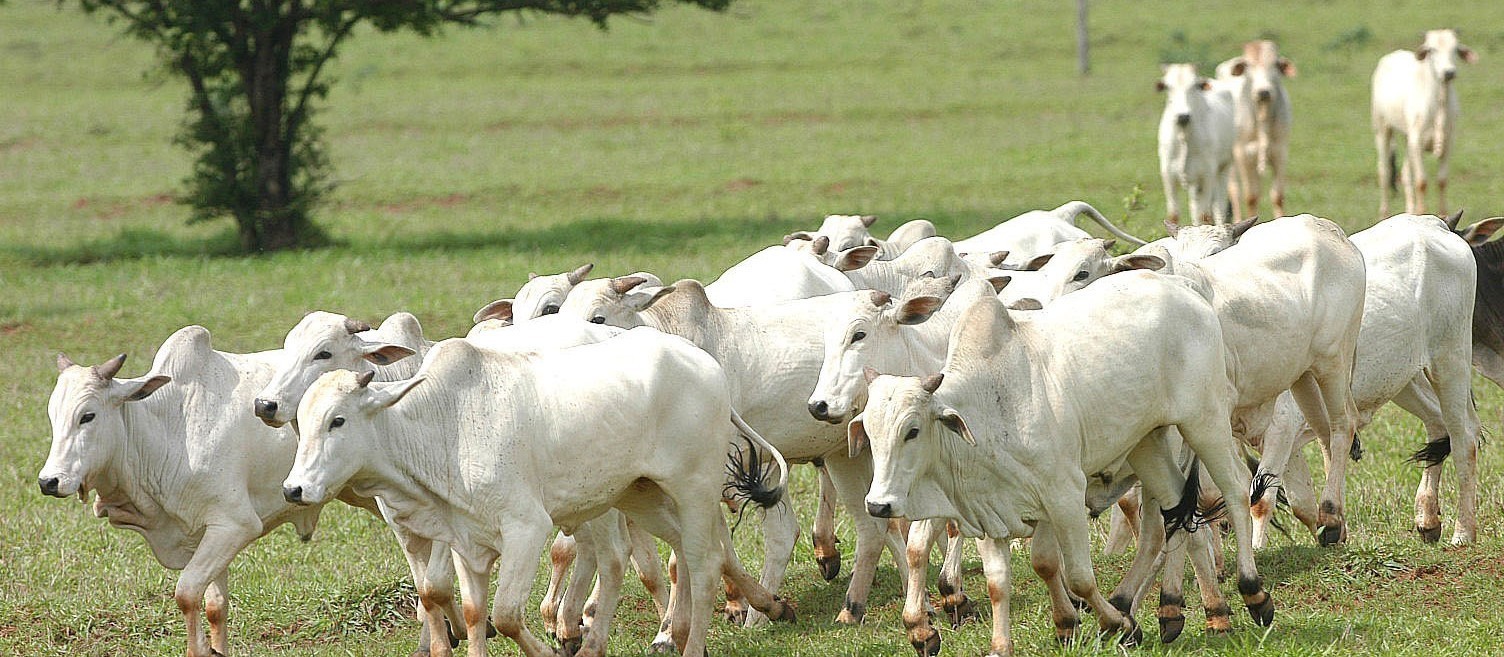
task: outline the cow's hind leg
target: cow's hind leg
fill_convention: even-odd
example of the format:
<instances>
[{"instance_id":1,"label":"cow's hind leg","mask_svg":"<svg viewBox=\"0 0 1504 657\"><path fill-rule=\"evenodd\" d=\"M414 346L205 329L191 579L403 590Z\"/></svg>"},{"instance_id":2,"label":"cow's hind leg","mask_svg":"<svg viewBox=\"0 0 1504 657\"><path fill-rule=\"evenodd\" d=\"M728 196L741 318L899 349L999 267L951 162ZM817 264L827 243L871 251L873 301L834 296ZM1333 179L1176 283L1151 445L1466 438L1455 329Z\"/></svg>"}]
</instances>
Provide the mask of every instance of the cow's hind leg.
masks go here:
<instances>
[{"instance_id":1,"label":"cow's hind leg","mask_svg":"<svg viewBox=\"0 0 1504 657\"><path fill-rule=\"evenodd\" d=\"M964 542L955 523L947 520L944 524L946 539L942 565L937 584L941 597L942 610L950 620L953 628L976 616L975 604L965 594L963 572Z\"/></svg>"},{"instance_id":2,"label":"cow's hind leg","mask_svg":"<svg viewBox=\"0 0 1504 657\"><path fill-rule=\"evenodd\" d=\"M1260 625L1267 626L1272 623L1275 609L1271 596L1264 589L1255 564L1251 540L1250 497L1251 489L1249 472L1241 461L1227 419L1230 415L1227 408L1221 406L1212 408L1179 425L1180 434L1195 452L1218 489L1224 492L1227 517L1232 523L1236 536L1238 576L1238 587L1249 613Z\"/></svg>"},{"instance_id":3,"label":"cow's hind leg","mask_svg":"<svg viewBox=\"0 0 1504 657\"><path fill-rule=\"evenodd\" d=\"M765 511L763 519L765 557L759 582L762 588L775 593L780 590L800 532L798 519L789 500L786 496L775 506ZM745 626L753 626L768 623L768 616L749 606L746 610ZM741 591L741 602L745 603L745 591Z\"/></svg>"},{"instance_id":4,"label":"cow's hind leg","mask_svg":"<svg viewBox=\"0 0 1504 657\"><path fill-rule=\"evenodd\" d=\"M817 461L815 465L819 474L819 505L812 531L812 542L818 568L824 580L831 581L837 577L840 571L841 557L838 547L839 540L835 533L835 523L836 489L822 461Z\"/></svg>"},{"instance_id":5,"label":"cow's hind leg","mask_svg":"<svg viewBox=\"0 0 1504 657\"><path fill-rule=\"evenodd\" d=\"M571 566L575 561L577 549L575 538L559 531L549 550L550 572L549 583L540 605L540 614L545 630L555 636L559 635L556 624L560 607L566 588L566 580L569 576Z\"/></svg>"}]
</instances>

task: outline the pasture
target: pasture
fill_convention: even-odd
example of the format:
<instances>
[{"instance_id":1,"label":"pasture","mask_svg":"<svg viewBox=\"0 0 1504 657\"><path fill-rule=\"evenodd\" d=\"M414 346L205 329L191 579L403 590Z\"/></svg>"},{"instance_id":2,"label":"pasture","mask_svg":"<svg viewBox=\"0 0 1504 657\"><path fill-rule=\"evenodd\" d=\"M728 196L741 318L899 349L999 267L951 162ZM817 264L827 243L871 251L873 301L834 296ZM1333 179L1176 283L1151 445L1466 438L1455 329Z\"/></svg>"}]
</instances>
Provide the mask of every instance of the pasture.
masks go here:
<instances>
[{"instance_id":1,"label":"pasture","mask_svg":"<svg viewBox=\"0 0 1504 657\"><path fill-rule=\"evenodd\" d=\"M184 642L171 582L136 534L110 529L83 506L40 496L34 479L48 451L47 403L59 350L88 365L126 351L125 377L143 373L158 343L181 325L203 324L223 351L272 349L306 311L325 308L376 322L398 309L416 313L431 339L463 334L476 307L514 292L530 271L554 274L593 261L600 276L647 269L665 278L711 278L745 255L834 211L877 214L880 235L910 218L929 217L948 237L968 236L1022 211L1086 199L1133 234L1163 235L1154 130L1163 101L1152 89L1161 58L1198 61L1204 73L1248 39L1268 35L1297 63L1288 208L1328 217L1354 232L1374 222L1377 205L1367 79L1380 54L1415 45L1428 27L1456 26L1481 61L1459 72L1462 116L1449 199L1473 221L1502 211L1504 127L1504 37L1493 2L1302 2L1234 2L1094 3L1092 77L1075 75L1072 9L1060 2L740 2L724 15L673 7L644 21L619 20L604 34L587 24L530 16L428 39L360 33L333 65L338 82L320 114L339 186L316 218L341 243L325 250L248 258L224 256L235 242L229 222L185 226L187 210L171 201L190 159L172 144L185 98L180 82L153 71L154 53L99 20L35 0L0 5L0 344L0 653L33 655L178 654ZM1187 633L1174 645L1160 648L1150 613L1139 614L1151 645L1129 654L1416 655L1504 653L1503 459L1494 445L1480 453L1480 541L1464 549L1422 544L1411 529L1412 499L1421 471L1403 459L1423 441L1419 422L1390 406L1363 434L1368 456L1351 470L1348 546L1322 550L1303 532L1276 538L1258 562L1280 611L1267 634L1238 610L1231 639L1201 637L1199 603L1191 598ZM409 655L416 635L405 568L387 528L363 512L331 504L311 544L284 527L251 546L231 567L231 647L240 655ZM747 629L713 625L710 646L715 655L907 655L895 572L885 559L864 626L836 625L854 540L841 517L846 560L836 583L821 582L804 534L783 595L798 604L799 623ZM1021 655L1056 651L1043 589L1021 554L1015 556L1014 637ZM610 649L636 654L657 629L651 602L632 580ZM943 656L985 651L989 625L982 621L944 632ZM1474 386L1486 434L1500 434L1504 393L1479 377ZM793 501L802 517L814 514L813 470L798 467ZM759 563L757 521L749 518L737 532L744 561ZM1128 561L1118 556L1096 561L1103 584L1114 585ZM1456 495L1448 466L1442 508L1448 536ZM984 588L975 553L967 559L967 584L975 598ZM1116 654L1115 645L1087 643L1066 654Z\"/></svg>"}]
</instances>

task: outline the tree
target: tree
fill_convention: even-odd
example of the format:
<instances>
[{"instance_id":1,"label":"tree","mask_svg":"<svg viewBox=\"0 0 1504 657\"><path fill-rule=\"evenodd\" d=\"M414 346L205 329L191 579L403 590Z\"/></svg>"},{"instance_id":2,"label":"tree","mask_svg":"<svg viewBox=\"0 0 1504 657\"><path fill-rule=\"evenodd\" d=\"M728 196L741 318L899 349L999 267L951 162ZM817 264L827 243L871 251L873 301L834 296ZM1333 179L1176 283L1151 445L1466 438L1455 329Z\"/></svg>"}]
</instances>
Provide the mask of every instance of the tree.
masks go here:
<instances>
[{"instance_id":1,"label":"tree","mask_svg":"<svg viewBox=\"0 0 1504 657\"><path fill-rule=\"evenodd\" d=\"M345 39L363 22L385 33L405 29L430 36L446 25L476 25L491 15L526 11L588 18L603 29L611 15L648 13L660 6L659 0L78 0L85 12L102 13L124 25L125 33L156 45L166 69L189 82L188 115L177 142L197 153L183 201L192 207L191 222L232 216L237 223L241 245L248 253L320 244L326 237L310 220L310 211L329 187L327 161L318 128L310 121L316 105L330 90L325 68ZM715 10L724 9L731 0L674 0Z\"/></svg>"}]
</instances>

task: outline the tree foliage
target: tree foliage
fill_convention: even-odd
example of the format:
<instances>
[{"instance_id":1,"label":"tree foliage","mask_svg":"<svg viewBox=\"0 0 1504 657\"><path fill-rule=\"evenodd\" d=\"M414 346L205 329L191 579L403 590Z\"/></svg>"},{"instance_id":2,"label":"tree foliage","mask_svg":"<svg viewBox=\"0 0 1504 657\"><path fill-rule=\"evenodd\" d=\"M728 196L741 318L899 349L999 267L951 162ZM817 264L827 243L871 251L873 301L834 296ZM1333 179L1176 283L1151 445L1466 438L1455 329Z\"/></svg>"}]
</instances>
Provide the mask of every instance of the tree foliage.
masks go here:
<instances>
[{"instance_id":1,"label":"tree foliage","mask_svg":"<svg viewBox=\"0 0 1504 657\"><path fill-rule=\"evenodd\" d=\"M324 68L355 28L365 23L382 32L405 30L431 36L447 25L477 25L490 16L512 12L533 12L586 18L604 28L610 17L621 14L645 14L659 8L660 0L79 0L82 9L120 22L128 34L156 45L165 68L187 80L190 91L185 125L177 140L197 154L183 200L193 208L192 221L234 217L242 245L247 251L275 250L321 243L325 237L310 219L311 210L329 188L329 163L312 115L331 84ZM675 0L716 10L723 9L731 0Z\"/></svg>"}]
</instances>

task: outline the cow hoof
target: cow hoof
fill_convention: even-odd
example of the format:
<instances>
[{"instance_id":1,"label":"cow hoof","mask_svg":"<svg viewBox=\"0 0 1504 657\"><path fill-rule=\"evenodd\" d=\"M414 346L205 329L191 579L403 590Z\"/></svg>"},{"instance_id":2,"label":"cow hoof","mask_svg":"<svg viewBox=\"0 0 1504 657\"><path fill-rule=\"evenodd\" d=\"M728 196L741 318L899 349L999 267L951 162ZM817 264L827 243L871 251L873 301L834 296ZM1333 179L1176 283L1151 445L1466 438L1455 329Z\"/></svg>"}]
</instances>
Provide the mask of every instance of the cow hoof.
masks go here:
<instances>
[{"instance_id":1,"label":"cow hoof","mask_svg":"<svg viewBox=\"0 0 1504 657\"><path fill-rule=\"evenodd\" d=\"M1126 647L1133 647L1143 644L1143 633L1141 628L1130 618L1125 617L1126 627L1122 628L1122 631L1119 643Z\"/></svg>"},{"instance_id":2,"label":"cow hoof","mask_svg":"<svg viewBox=\"0 0 1504 657\"><path fill-rule=\"evenodd\" d=\"M1246 605L1248 611L1252 617L1260 626L1267 627L1271 625L1274 619L1275 611L1275 606L1270 595L1266 591L1262 602Z\"/></svg>"},{"instance_id":3,"label":"cow hoof","mask_svg":"<svg viewBox=\"0 0 1504 657\"><path fill-rule=\"evenodd\" d=\"M677 653L677 649L671 640L665 639L651 643L647 650L648 654L664 654L671 655Z\"/></svg>"},{"instance_id":4,"label":"cow hoof","mask_svg":"<svg viewBox=\"0 0 1504 657\"><path fill-rule=\"evenodd\" d=\"M954 604L949 604L943 603L942 606L949 618L952 628L956 628L967 621L977 619L977 611L974 602L962 594L960 603Z\"/></svg>"},{"instance_id":5,"label":"cow hoof","mask_svg":"<svg viewBox=\"0 0 1504 657\"><path fill-rule=\"evenodd\" d=\"M841 564L841 560L839 556L824 558L817 559L817 565L821 575L826 582L832 581L839 575Z\"/></svg>"},{"instance_id":6,"label":"cow hoof","mask_svg":"<svg viewBox=\"0 0 1504 657\"><path fill-rule=\"evenodd\" d=\"M747 617L747 609L744 607L738 607L734 608L729 606L724 609L723 615L727 622L733 625L738 626L744 625Z\"/></svg>"},{"instance_id":7,"label":"cow hoof","mask_svg":"<svg viewBox=\"0 0 1504 657\"><path fill-rule=\"evenodd\" d=\"M774 622L793 623L797 621L797 616L793 605L783 598L775 595L774 600L776 605L775 609L779 612L776 616L767 617Z\"/></svg>"},{"instance_id":8,"label":"cow hoof","mask_svg":"<svg viewBox=\"0 0 1504 657\"><path fill-rule=\"evenodd\" d=\"M1323 547L1328 547L1337 545L1344 542L1346 538L1344 526L1340 523L1333 525L1325 525L1319 528L1318 533L1318 538L1319 544Z\"/></svg>"},{"instance_id":9,"label":"cow hoof","mask_svg":"<svg viewBox=\"0 0 1504 657\"><path fill-rule=\"evenodd\" d=\"M1162 644L1167 644L1171 643L1177 639L1183 631L1185 623L1185 616L1177 616L1173 617L1158 617Z\"/></svg>"},{"instance_id":10,"label":"cow hoof","mask_svg":"<svg viewBox=\"0 0 1504 657\"><path fill-rule=\"evenodd\" d=\"M918 657L935 657L939 654L941 646L941 638L939 632L931 629L929 635L921 640L917 640L911 639L911 644L916 651Z\"/></svg>"},{"instance_id":11,"label":"cow hoof","mask_svg":"<svg viewBox=\"0 0 1504 657\"><path fill-rule=\"evenodd\" d=\"M1424 543L1436 543L1440 540L1442 529L1440 525L1433 528L1416 528Z\"/></svg>"}]
</instances>

